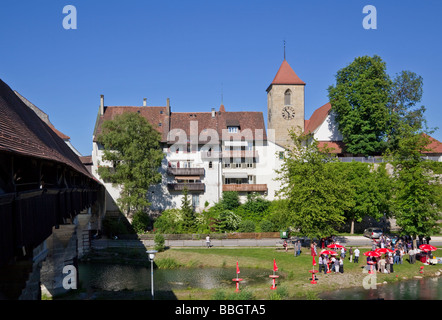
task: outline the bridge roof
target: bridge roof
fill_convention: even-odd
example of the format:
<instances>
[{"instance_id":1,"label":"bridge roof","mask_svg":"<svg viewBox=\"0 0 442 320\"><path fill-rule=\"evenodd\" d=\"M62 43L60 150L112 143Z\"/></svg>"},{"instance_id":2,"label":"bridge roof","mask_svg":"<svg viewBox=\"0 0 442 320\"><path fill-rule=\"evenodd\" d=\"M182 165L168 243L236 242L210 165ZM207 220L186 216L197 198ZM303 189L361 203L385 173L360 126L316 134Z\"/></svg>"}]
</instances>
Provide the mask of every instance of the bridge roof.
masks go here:
<instances>
[{"instance_id":1,"label":"bridge roof","mask_svg":"<svg viewBox=\"0 0 442 320\"><path fill-rule=\"evenodd\" d=\"M86 169L79 158L69 147L59 135L47 124L15 94L7 84L0 79L0 152L6 152L24 156L28 156L53 161L67 165L76 171L94 180L96 180Z\"/></svg>"}]
</instances>

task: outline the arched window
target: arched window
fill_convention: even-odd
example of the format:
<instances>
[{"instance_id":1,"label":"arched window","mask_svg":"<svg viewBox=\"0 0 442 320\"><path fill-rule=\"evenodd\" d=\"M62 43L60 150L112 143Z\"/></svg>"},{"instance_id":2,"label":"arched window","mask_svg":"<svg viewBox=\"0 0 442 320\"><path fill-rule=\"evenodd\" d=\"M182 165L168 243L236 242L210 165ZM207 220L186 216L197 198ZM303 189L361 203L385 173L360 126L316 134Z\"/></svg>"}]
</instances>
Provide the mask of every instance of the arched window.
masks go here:
<instances>
[{"instance_id":1,"label":"arched window","mask_svg":"<svg viewBox=\"0 0 442 320\"><path fill-rule=\"evenodd\" d=\"M291 92L289 89L285 91L284 98L284 105L291 105Z\"/></svg>"}]
</instances>

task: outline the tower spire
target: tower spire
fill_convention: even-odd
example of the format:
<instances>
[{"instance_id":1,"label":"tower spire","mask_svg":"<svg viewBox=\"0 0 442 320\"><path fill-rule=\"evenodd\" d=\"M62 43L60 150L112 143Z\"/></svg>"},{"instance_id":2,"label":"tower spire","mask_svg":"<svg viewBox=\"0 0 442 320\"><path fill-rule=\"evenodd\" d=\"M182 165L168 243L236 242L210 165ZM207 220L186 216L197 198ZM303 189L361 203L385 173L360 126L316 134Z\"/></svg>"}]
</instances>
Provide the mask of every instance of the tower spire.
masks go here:
<instances>
[{"instance_id":1,"label":"tower spire","mask_svg":"<svg viewBox=\"0 0 442 320\"><path fill-rule=\"evenodd\" d=\"M284 41L284 60L286 60L286 42L284 39L283 43Z\"/></svg>"}]
</instances>

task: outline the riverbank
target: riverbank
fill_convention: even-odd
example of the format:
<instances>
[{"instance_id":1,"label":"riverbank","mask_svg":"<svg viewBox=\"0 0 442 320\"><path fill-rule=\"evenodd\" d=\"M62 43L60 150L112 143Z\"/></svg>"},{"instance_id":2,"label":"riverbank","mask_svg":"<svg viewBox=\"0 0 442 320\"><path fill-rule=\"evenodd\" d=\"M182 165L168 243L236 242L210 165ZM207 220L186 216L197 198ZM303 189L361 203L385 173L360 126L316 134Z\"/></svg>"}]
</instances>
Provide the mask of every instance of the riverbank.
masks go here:
<instances>
[{"instance_id":1,"label":"riverbank","mask_svg":"<svg viewBox=\"0 0 442 320\"><path fill-rule=\"evenodd\" d=\"M270 290L271 279L267 284L249 286L245 283L241 288L244 293L244 299L295 299L316 299L320 293L354 287L362 287L368 276L363 252L370 250L361 248L361 255L359 263L350 263L347 256L344 263L344 273L317 274L317 284L310 284L312 265L312 258L305 248L299 257L295 257L292 252L270 248L239 247L235 248L204 248L172 248L156 254L155 263L156 268L226 268L232 270L232 278L236 277L236 262L242 269L241 278L247 279L247 268L269 269L269 276L273 271L273 258L277 262L278 269L277 290ZM394 273L388 274L376 274L369 280L378 286L421 277L439 277L442 273L442 265L426 265L420 274L422 263L409 264L406 256L402 265L394 265ZM150 267L144 248L107 248L109 249L94 250L82 260L91 263L97 262L115 264L130 264ZM158 294L158 299L200 300L223 299L222 297L233 299L229 294L235 289L232 281L232 286L227 288L207 289L184 288ZM113 292L94 292L87 295L97 298L106 299L124 299L124 296L138 299L149 299L150 295L146 292ZM241 294L236 296L242 298ZM316 271L319 266L315 266Z\"/></svg>"}]
</instances>

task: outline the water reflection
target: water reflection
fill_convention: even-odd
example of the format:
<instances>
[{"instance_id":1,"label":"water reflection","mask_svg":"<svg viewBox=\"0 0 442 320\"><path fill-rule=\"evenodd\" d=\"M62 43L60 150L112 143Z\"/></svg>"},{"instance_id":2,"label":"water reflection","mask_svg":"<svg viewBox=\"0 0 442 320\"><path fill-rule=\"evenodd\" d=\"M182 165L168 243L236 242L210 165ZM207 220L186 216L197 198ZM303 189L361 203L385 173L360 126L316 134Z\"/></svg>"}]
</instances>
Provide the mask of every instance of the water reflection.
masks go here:
<instances>
[{"instance_id":1,"label":"water reflection","mask_svg":"<svg viewBox=\"0 0 442 320\"><path fill-rule=\"evenodd\" d=\"M150 289L151 283L150 268L138 266L120 265L89 263L81 263L79 266L79 272L80 282L84 288L89 288L110 291L132 290L137 291ZM231 287L233 284L232 279L236 277L235 269L223 268L182 268L165 270L157 269L154 270L154 285L157 290L167 290L183 288L196 288L209 289L227 287ZM241 271L242 284L246 283L251 285L268 282L268 270L242 268Z\"/></svg>"},{"instance_id":2,"label":"water reflection","mask_svg":"<svg viewBox=\"0 0 442 320\"><path fill-rule=\"evenodd\" d=\"M323 293L319 295L320 298L326 300L375 300L379 299L390 300L442 300L442 278L425 278L423 279L418 279L402 281L396 283L377 286L376 289L371 289L367 290L362 287L353 288L330 292Z\"/></svg>"}]
</instances>

